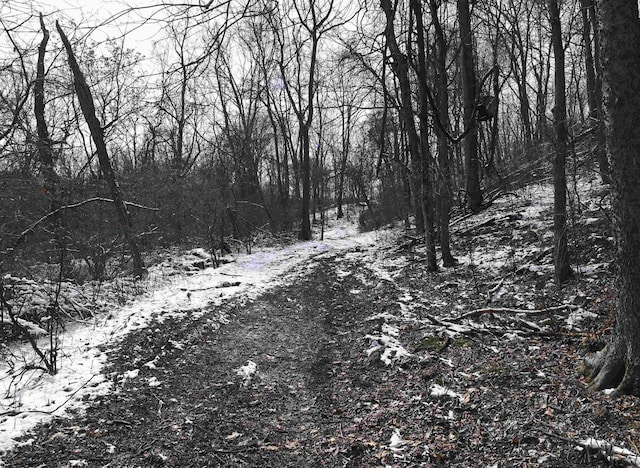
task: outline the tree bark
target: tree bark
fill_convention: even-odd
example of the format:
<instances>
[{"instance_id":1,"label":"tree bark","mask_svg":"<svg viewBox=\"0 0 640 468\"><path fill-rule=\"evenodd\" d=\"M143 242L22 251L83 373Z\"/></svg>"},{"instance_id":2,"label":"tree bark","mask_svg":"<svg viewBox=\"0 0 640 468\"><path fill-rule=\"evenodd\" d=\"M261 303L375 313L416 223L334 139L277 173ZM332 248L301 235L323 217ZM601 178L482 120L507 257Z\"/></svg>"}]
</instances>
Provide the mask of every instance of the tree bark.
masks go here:
<instances>
[{"instance_id":1,"label":"tree bark","mask_svg":"<svg viewBox=\"0 0 640 468\"><path fill-rule=\"evenodd\" d=\"M597 21L595 7L595 0L581 0L583 23L583 33L585 52L585 61L587 84L587 88L590 111L590 118L595 121L597 145L595 149L599 172L603 183L608 184L611 182L610 175L610 170L606 147L603 118L602 103L602 86L599 42L597 32ZM593 38L590 37L593 30Z\"/></svg>"},{"instance_id":2,"label":"tree bark","mask_svg":"<svg viewBox=\"0 0 640 468\"><path fill-rule=\"evenodd\" d=\"M394 26L395 12L390 0L381 0L380 3L386 18L385 38L393 59L392 68L398 80L400 91L400 115L406 135L409 149L411 173L410 180L416 211L416 229L418 233L425 233L425 239L432 239L425 228L428 221L425 216L423 178L423 159L427 156L422 154L423 150L415 125L413 107L413 99L409 74L409 61L407 56L401 51L396 39ZM433 260L432 265L428 268L433 268Z\"/></svg>"},{"instance_id":3,"label":"tree bark","mask_svg":"<svg viewBox=\"0 0 640 468\"><path fill-rule=\"evenodd\" d=\"M56 26L67 52L69 64L74 77L74 85L82 111L95 144L101 170L110 190L118 216L120 229L129 246L133 262L133 272L135 277L143 277L145 270L141 255L132 230L132 222L130 214L123 200L108 154L104 138L104 133L96 114L92 94L84 76L78 64L69 41L57 21Z\"/></svg>"},{"instance_id":4,"label":"tree bark","mask_svg":"<svg viewBox=\"0 0 640 468\"><path fill-rule=\"evenodd\" d=\"M598 5L600 29L599 34L601 47L603 90L603 105L606 134L607 152L611 161L614 208L614 224L617 235L617 297L616 320L612 340L600 354L586 362L593 378L591 384L594 389L616 388L617 392L640 395L640 263L638 259L640 255L640 172L640 128L637 123L637 112L640 107L640 26L637 3L624 0L601 0Z\"/></svg>"},{"instance_id":5,"label":"tree bark","mask_svg":"<svg viewBox=\"0 0 640 468\"><path fill-rule=\"evenodd\" d=\"M567 243L566 206L566 163L568 140L568 133L566 117L566 96L564 51L560 19L560 14L557 0L548 0L550 18L555 70L554 75L554 81L555 87L554 91L555 101L553 111L553 122L555 133L555 152L553 160L554 194L554 260L555 282L558 287L570 277L572 273L569 262L569 255Z\"/></svg>"},{"instance_id":6,"label":"tree bark","mask_svg":"<svg viewBox=\"0 0 640 468\"><path fill-rule=\"evenodd\" d=\"M463 147L465 164L467 205L472 212L480 211L482 204L482 194L480 186L477 135L477 125L475 121L475 107L477 92L477 82L475 74L470 13L468 0L457 0L461 45L461 66L464 110L463 117L465 128L472 128L463 140Z\"/></svg>"},{"instance_id":7,"label":"tree bark","mask_svg":"<svg viewBox=\"0 0 640 468\"><path fill-rule=\"evenodd\" d=\"M589 118L598 119L598 105L596 95L596 78L595 67L592 49L591 28L591 22L589 16L589 7L592 0L580 0L581 6L581 11L583 27L582 34L583 38L584 58L587 99L589 107Z\"/></svg>"},{"instance_id":8,"label":"tree bark","mask_svg":"<svg viewBox=\"0 0 640 468\"><path fill-rule=\"evenodd\" d=\"M421 0L410 0L410 7L415 18L416 38L418 53L418 77L419 113L421 160L421 183L422 191L421 198L425 227L426 262L428 271L437 271L434 220L434 196L433 192L430 162L429 127L428 102L426 85L428 79L427 72L423 17Z\"/></svg>"},{"instance_id":9,"label":"tree bark","mask_svg":"<svg viewBox=\"0 0 640 468\"><path fill-rule=\"evenodd\" d=\"M344 187L345 171L350 148L351 125L351 121L353 110L351 104L346 104L346 111L341 106L342 140L342 145L338 171L338 182L336 190L337 208L337 219L340 219L344 217L343 207ZM384 134L385 130L383 127L382 131ZM345 117L345 111L346 113L346 120Z\"/></svg>"},{"instance_id":10,"label":"tree bark","mask_svg":"<svg viewBox=\"0 0 640 468\"><path fill-rule=\"evenodd\" d=\"M448 78L446 70L447 48L443 30L438 15L436 0L430 0L430 11L435 33L435 72L436 97L438 105L437 113L444 130L437 125L435 127L437 143L440 192L439 203L439 215L438 219L440 232L440 244L442 260L445 267L451 267L458 263L451 253L449 226L452 195L451 166L451 151L445 131L450 131L448 85Z\"/></svg>"}]
</instances>

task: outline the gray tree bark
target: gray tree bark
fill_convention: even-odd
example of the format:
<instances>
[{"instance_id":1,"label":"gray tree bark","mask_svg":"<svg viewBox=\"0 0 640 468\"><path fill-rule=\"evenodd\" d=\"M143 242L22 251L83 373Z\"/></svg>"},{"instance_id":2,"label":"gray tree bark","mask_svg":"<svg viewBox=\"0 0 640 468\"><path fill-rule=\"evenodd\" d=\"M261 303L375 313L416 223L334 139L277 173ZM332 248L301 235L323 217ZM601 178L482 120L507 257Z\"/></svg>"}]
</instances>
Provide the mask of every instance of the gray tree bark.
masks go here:
<instances>
[{"instance_id":1,"label":"gray tree bark","mask_svg":"<svg viewBox=\"0 0 640 468\"><path fill-rule=\"evenodd\" d=\"M601 353L585 362L592 378L591 386L595 389L616 388L619 393L640 395L640 261L640 183L640 158L640 127L637 123L637 113L640 108L640 28L637 3L624 0L600 0L598 7L600 28L599 33L602 61L603 105L607 151L611 162L614 209L614 223L617 234L617 296L616 321L611 341Z\"/></svg>"},{"instance_id":2,"label":"gray tree bark","mask_svg":"<svg viewBox=\"0 0 640 468\"><path fill-rule=\"evenodd\" d=\"M457 0L461 43L461 65L464 111L463 115L465 128L472 127L463 140L463 148L465 164L467 205L472 212L480 211L482 204L482 195L479 176L478 146L477 137L477 125L475 121L475 110L477 91L477 82L474 67L473 46L470 13L469 8L469 0Z\"/></svg>"},{"instance_id":3,"label":"gray tree bark","mask_svg":"<svg viewBox=\"0 0 640 468\"><path fill-rule=\"evenodd\" d=\"M567 195L566 178L566 162L568 142L568 133L566 117L566 97L564 49L562 35L559 9L557 0L548 0L555 65L554 81L555 87L554 91L555 101L553 111L553 122L555 133L555 152L553 160L554 194L554 260L555 282L558 287L570 277L572 273L569 262L569 253L567 243L567 220L566 199Z\"/></svg>"}]
</instances>

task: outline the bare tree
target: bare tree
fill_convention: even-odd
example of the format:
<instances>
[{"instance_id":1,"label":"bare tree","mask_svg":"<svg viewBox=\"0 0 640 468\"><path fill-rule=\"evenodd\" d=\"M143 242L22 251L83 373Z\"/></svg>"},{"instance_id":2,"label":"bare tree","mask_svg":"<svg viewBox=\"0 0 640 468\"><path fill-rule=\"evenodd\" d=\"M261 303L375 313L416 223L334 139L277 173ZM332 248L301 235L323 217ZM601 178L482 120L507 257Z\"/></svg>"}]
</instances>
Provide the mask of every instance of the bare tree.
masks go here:
<instances>
[{"instance_id":1,"label":"bare tree","mask_svg":"<svg viewBox=\"0 0 640 468\"><path fill-rule=\"evenodd\" d=\"M133 227L130 214L121 194L109 157L104 139L104 131L97 117L90 89L75 57L71 44L57 21L56 26L66 50L70 67L74 77L74 85L78 99L91 133L92 138L95 144L102 173L110 189L118 217L122 233L129 246L133 262L133 272L136 277L142 277L144 273L144 264L136 241L132 231Z\"/></svg>"},{"instance_id":2,"label":"bare tree","mask_svg":"<svg viewBox=\"0 0 640 468\"><path fill-rule=\"evenodd\" d=\"M284 5L279 17L271 15L270 24L278 40L279 52L278 62L286 93L298 122L300 147L301 151L302 200L299 238L303 240L311 239L310 209L311 205L311 177L310 132L314 117L317 88L317 73L319 49L323 37L344 23L339 17L339 13L335 7L334 0L324 4L316 0L292 0L290 4ZM296 13L294 18L291 11L285 12L287 7ZM282 24L286 20L288 25Z\"/></svg>"}]
</instances>

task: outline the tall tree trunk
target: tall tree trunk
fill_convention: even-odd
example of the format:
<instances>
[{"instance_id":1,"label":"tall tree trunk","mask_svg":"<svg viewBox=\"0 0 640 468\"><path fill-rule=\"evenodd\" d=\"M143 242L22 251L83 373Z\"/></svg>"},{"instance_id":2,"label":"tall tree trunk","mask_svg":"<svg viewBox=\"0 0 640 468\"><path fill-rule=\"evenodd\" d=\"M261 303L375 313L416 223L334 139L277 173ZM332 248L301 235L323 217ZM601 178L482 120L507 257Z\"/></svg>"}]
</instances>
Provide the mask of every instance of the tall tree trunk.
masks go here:
<instances>
[{"instance_id":1,"label":"tall tree trunk","mask_svg":"<svg viewBox=\"0 0 640 468\"><path fill-rule=\"evenodd\" d=\"M340 157L338 172L337 199L337 219L341 219L344 215L343 210L344 182L346 166L350 147L350 142L352 110L352 105L348 103L346 111L346 123L345 121L344 110L341 108L342 126L342 151ZM384 135L385 129L381 129Z\"/></svg>"},{"instance_id":2,"label":"tall tree trunk","mask_svg":"<svg viewBox=\"0 0 640 468\"><path fill-rule=\"evenodd\" d=\"M467 206L473 212L479 211L482 205L482 195L479 177L478 144L477 139L477 125L475 121L475 105L478 90L474 67L473 46L470 14L469 7L469 0L457 0L461 45L461 66L464 110L463 117L465 128L471 128L463 141L463 148L465 161L466 183Z\"/></svg>"},{"instance_id":3,"label":"tall tree trunk","mask_svg":"<svg viewBox=\"0 0 640 468\"><path fill-rule=\"evenodd\" d=\"M309 126L305 123L301 123L301 130L302 162L302 190L301 221L298 237L301 240L310 240L312 236L311 232L310 215L311 193L311 170L310 157Z\"/></svg>"},{"instance_id":4,"label":"tall tree trunk","mask_svg":"<svg viewBox=\"0 0 640 468\"><path fill-rule=\"evenodd\" d=\"M451 151L448 139L443 129L436 125L435 130L437 142L439 185L440 190L439 203L439 217L440 241L442 260L445 267L454 266L458 261L451 255L449 226L452 195L451 168ZM438 109L434 109L445 131L450 131L448 84L448 79L446 68L447 48L443 30L438 15L436 0L430 0L430 11L435 33L436 44L435 59L435 80Z\"/></svg>"},{"instance_id":5,"label":"tall tree trunk","mask_svg":"<svg viewBox=\"0 0 640 468\"><path fill-rule=\"evenodd\" d=\"M592 49L591 30L591 22L589 16L589 7L592 0L580 0L583 29L582 32L583 39L584 57L587 99L589 107L589 118L598 119L598 110L599 106L597 102L596 91L596 76L595 67Z\"/></svg>"},{"instance_id":6,"label":"tall tree trunk","mask_svg":"<svg viewBox=\"0 0 640 468\"><path fill-rule=\"evenodd\" d=\"M74 85L82 111L95 144L102 173L109 187L117 213L122 234L129 246L133 262L133 272L135 277L142 277L144 273L144 266L140 252L133 233L131 216L123 200L108 154L104 138L103 130L96 116L92 94L84 76L78 64L69 41L57 21L56 26L67 52L69 64L74 77Z\"/></svg>"},{"instance_id":7,"label":"tall tree trunk","mask_svg":"<svg viewBox=\"0 0 640 468\"><path fill-rule=\"evenodd\" d=\"M411 172L410 177L411 189L415 203L416 223L416 231L423 234L425 226L422 194L422 152L420 142L414 121L413 100L411 85L409 78L409 64L407 56L401 52L396 39L394 26L395 12L390 0L381 0L380 3L386 17L385 37L393 59L392 68L398 80L400 91L400 117L406 134L409 151Z\"/></svg>"},{"instance_id":8,"label":"tall tree trunk","mask_svg":"<svg viewBox=\"0 0 640 468\"><path fill-rule=\"evenodd\" d=\"M428 81L426 62L426 54L422 7L421 0L410 0L410 6L415 17L416 37L418 52L418 79L419 87L418 91L419 99L419 113L421 153L421 185L422 189L421 200L424 215L425 231L426 261L428 271L437 271L437 266L435 240L434 217L434 210L433 201L434 197L431 179L430 153L428 137L429 133L428 99L426 86Z\"/></svg>"},{"instance_id":9,"label":"tall tree trunk","mask_svg":"<svg viewBox=\"0 0 640 468\"><path fill-rule=\"evenodd\" d=\"M36 121L38 140L37 146L39 159L41 164L41 171L44 181L41 192L49 198L49 210L54 213L52 220L54 234L56 243L62 253L66 247L65 236L62 214L58 211L61 205L59 190L59 177L55 169L55 163L52 150L50 137L45 116L45 93L44 89L45 77L45 69L44 64L46 49L50 35L44 23L42 14L40 14L40 24L43 35L38 51L36 79L34 83L34 112ZM71 266L65 255L61 255L62 262L61 267L63 276L67 277L71 272Z\"/></svg>"},{"instance_id":10,"label":"tall tree trunk","mask_svg":"<svg viewBox=\"0 0 640 468\"><path fill-rule=\"evenodd\" d=\"M581 0L583 27L583 38L585 50L585 61L588 99L590 111L590 118L595 120L597 145L595 150L600 176L603 182L607 184L611 183L609 163L606 148L606 143L605 139L602 106L602 85L600 65L600 51L597 30L597 23L595 7L595 0ZM591 40L591 32L595 32Z\"/></svg>"},{"instance_id":11,"label":"tall tree trunk","mask_svg":"<svg viewBox=\"0 0 640 468\"><path fill-rule=\"evenodd\" d=\"M560 14L557 0L548 0L555 68L554 78L555 86L555 102L553 110L553 115L555 134L555 152L553 162L554 192L554 259L555 281L558 287L571 276L571 272L567 242L566 183L566 161L568 141L568 134L566 116L565 67L564 50L561 29Z\"/></svg>"},{"instance_id":12,"label":"tall tree trunk","mask_svg":"<svg viewBox=\"0 0 640 468\"><path fill-rule=\"evenodd\" d=\"M600 37L603 78L603 105L606 133L607 151L611 161L615 227L617 234L617 296L616 323L611 341L601 353L587 363L594 378L591 384L594 389L615 388L621 393L640 395L640 261L640 183L640 158L640 127L637 122L637 113L640 108L640 24L638 18L638 6L635 1L619 0L601 0L597 6L600 17Z\"/></svg>"}]
</instances>

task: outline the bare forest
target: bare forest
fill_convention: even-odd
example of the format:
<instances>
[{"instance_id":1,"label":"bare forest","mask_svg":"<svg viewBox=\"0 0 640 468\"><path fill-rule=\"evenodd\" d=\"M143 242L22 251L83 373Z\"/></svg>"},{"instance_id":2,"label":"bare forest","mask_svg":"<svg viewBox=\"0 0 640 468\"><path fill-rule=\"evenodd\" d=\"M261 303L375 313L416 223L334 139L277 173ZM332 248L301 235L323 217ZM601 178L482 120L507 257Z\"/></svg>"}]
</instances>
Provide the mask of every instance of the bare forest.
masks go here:
<instances>
[{"instance_id":1,"label":"bare forest","mask_svg":"<svg viewBox=\"0 0 640 468\"><path fill-rule=\"evenodd\" d=\"M535 467L640 467L640 126L640 17L637 3L623 0L239 0L61 2L0 0L0 467Z\"/></svg>"}]
</instances>

